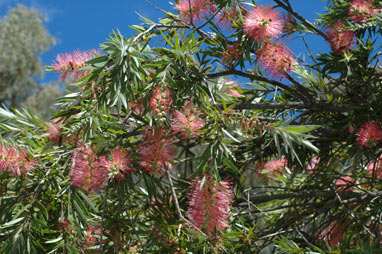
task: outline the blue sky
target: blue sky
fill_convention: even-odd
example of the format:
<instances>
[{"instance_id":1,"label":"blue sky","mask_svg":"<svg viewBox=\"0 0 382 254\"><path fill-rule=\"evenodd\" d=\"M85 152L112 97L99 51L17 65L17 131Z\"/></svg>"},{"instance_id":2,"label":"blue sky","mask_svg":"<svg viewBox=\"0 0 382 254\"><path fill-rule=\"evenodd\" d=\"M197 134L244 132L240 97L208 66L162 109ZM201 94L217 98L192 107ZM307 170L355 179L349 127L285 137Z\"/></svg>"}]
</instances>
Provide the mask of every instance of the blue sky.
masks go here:
<instances>
[{"instance_id":1,"label":"blue sky","mask_svg":"<svg viewBox=\"0 0 382 254\"><path fill-rule=\"evenodd\" d=\"M133 35L135 31L128 27L141 22L137 12L150 19L155 20L162 16L160 12L152 7L144 0L111 0L107 1L97 0L62 0L58 1L50 0L0 0L0 16L4 16L10 8L14 7L21 3L29 7L34 7L48 17L48 21L45 25L49 31L58 41L51 49L42 56L42 61L44 65L51 65L57 54L71 51L79 49L84 50L98 48L100 44L108 39L110 33L118 28L125 37L129 37ZM291 0L293 7L311 22L318 14L323 12L326 2L319 0ZM320 38L314 35L309 42L316 51L328 51L330 47ZM295 54L300 55L305 52L304 46L300 40L292 41L287 42ZM172 0L149 0L154 4L165 10L176 12L171 4ZM259 0L258 4L273 4L272 0ZM54 74L47 74L45 78L49 80L58 77Z\"/></svg>"}]
</instances>

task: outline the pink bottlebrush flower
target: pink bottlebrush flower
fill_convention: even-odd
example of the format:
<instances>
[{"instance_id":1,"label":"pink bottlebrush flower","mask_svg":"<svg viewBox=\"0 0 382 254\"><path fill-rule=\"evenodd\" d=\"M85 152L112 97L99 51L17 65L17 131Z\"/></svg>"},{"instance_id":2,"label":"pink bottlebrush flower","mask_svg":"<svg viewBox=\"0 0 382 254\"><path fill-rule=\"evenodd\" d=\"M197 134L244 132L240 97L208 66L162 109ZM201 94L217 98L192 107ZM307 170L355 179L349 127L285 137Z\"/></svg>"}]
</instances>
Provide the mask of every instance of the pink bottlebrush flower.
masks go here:
<instances>
[{"instance_id":1,"label":"pink bottlebrush flower","mask_svg":"<svg viewBox=\"0 0 382 254\"><path fill-rule=\"evenodd\" d=\"M198 178L191 183L192 187L189 197L189 208L187 212L187 216L193 225L197 227L211 238L215 238L215 235L222 232L228 225L229 211L231 207L233 193L229 182L223 181L218 183L213 180L211 176L205 175L206 180L202 186L202 181Z\"/></svg>"},{"instance_id":2,"label":"pink bottlebrush flower","mask_svg":"<svg viewBox=\"0 0 382 254\"><path fill-rule=\"evenodd\" d=\"M61 232L63 233L65 232L69 232L70 230L70 226L69 221L61 217L59 220L58 224L58 228L59 227Z\"/></svg>"},{"instance_id":3,"label":"pink bottlebrush flower","mask_svg":"<svg viewBox=\"0 0 382 254\"><path fill-rule=\"evenodd\" d=\"M222 61L227 65L232 66L234 62L239 60L243 52L238 43L236 41L231 48L231 46L228 46L228 49L222 53Z\"/></svg>"},{"instance_id":4,"label":"pink bottlebrush flower","mask_svg":"<svg viewBox=\"0 0 382 254\"><path fill-rule=\"evenodd\" d=\"M280 79L288 72L292 70L292 67L295 62L288 48L285 46L272 43L266 43L261 50L257 51L257 59L258 63L262 66L264 70L274 77L280 77Z\"/></svg>"},{"instance_id":5,"label":"pink bottlebrush flower","mask_svg":"<svg viewBox=\"0 0 382 254\"><path fill-rule=\"evenodd\" d=\"M235 88L238 88L239 87L237 83L237 82L229 80L225 80L225 84L226 86L223 90L224 93L230 96L238 98L242 97L242 94Z\"/></svg>"},{"instance_id":6,"label":"pink bottlebrush flower","mask_svg":"<svg viewBox=\"0 0 382 254\"><path fill-rule=\"evenodd\" d=\"M349 225L349 222L346 220L339 220L341 221L336 221L334 222L322 231L319 235L319 239L325 239L328 243L331 246L335 246L339 244L343 238L345 232Z\"/></svg>"},{"instance_id":7,"label":"pink bottlebrush flower","mask_svg":"<svg viewBox=\"0 0 382 254\"><path fill-rule=\"evenodd\" d=\"M258 42L266 41L272 38L276 37L282 33L283 22L278 11L271 7L267 6L257 6L251 10L247 15L244 20L243 29L244 33L250 38Z\"/></svg>"},{"instance_id":8,"label":"pink bottlebrush flower","mask_svg":"<svg viewBox=\"0 0 382 254\"><path fill-rule=\"evenodd\" d=\"M144 105L142 100L138 99L132 102L129 102L129 107L130 107L132 112L137 115L142 115L145 109Z\"/></svg>"},{"instance_id":9,"label":"pink bottlebrush flower","mask_svg":"<svg viewBox=\"0 0 382 254\"><path fill-rule=\"evenodd\" d=\"M120 148L114 148L111 153L111 160L108 159L107 156L100 156L99 160L95 163L96 167L104 167L106 168L110 178L115 179L121 182L125 180L125 178L124 174L127 174L134 170L129 166L132 164L132 159L129 158L128 155L127 151L124 151Z\"/></svg>"},{"instance_id":10,"label":"pink bottlebrush flower","mask_svg":"<svg viewBox=\"0 0 382 254\"><path fill-rule=\"evenodd\" d=\"M215 12L215 6L212 1L208 0L180 0L175 6L175 7L180 13L180 14L185 21L190 22L192 18L192 22L197 22L201 20L206 16L210 14Z\"/></svg>"},{"instance_id":11,"label":"pink bottlebrush flower","mask_svg":"<svg viewBox=\"0 0 382 254\"><path fill-rule=\"evenodd\" d=\"M63 134L63 130L62 125L63 127L63 121L57 118L55 119L54 119L52 123L48 125L47 133L49 134L49 140L58 145L60 145L63 143L67 143L72 144L77 142L77 139L76 135L78 134L74 133L71 137L69 136L64 136Z\"/></svg>"},{"instance_id":12,"label":"pink bottlebrush flower","mask_svg":"<svg viewBox=\"0 0 382 254\"><path fill-rule=\"evenodd\" d=\"M283 31L284 31L288 34L291 34L295 32L298 26L298 24L297 22L291 14L286 14L288 15L283 15L283 24L284 22Z\"/></svg>"},{"instance_id":13,"label":"pink bottlebrush flower","mask_svg":"<svg viewBox=\"0 0 382 254\"><path fill-rule=\"evenodd\" d=\"M57 55L56 60L53 64L54 71L61 72L60 78L63 82L69 76L75 81L88 74L88 71L81 71L80 69L86 65L85 63L93 58L97 55L103 55L99 50L81 51L77 50L77 51Z\"/></svg>"},{"instance_id":14,"label":"pink bottlebrush flower","mask_svg":"<svg viewBox=\"0 0 382 254\"><path fill-rule=\"evenodd\" d=\"M25 149L21 152L14 147L10 145L8 147L4 145L0 145L0 171L7 172L12 176L18 176L22 175L25 177L28 171L31 170L34 165L36 165L36 162L28 158L27 149Z\"/></svg>"},{"instance_id":15,"label":"pink bottlebrush flower","mask_svg":"<svg viewBox=\"0 0 382 254\"><path fill-rule=\"evenodd\" d=\"M86 233L84 241L84 245L82 247L86 254L95 254L99 253L100 249L98 248L93 248L100 243L100 235L101 231L99 225L96 226L90 225L87 230ZM103 240L103 244L104 243L107 241Z\"/></svg>"},{"instance_id":16,"label":"pink bottlebrush flower","mask_svg":"<svg viewBox=\"0 0 382 254\"><path fill-rule=\"evenodd\" d=\"M158 86L153 89L153 94L150 100L150 106L152 109L155 116L159 117L159 119L164 120L165 120L166 113L170 108L172 104L171 94L169 88L166 86Z\"/></svg>"},{"instance_id":17,"label":"pink bottlebrush flower","mask_svg":"<svg viewBox=\"0 0 382 254\"><path fill-rule=\"evenodd\" d=\"M356 134L357 137L356 140L360 146L371 147L376 146L374 145L379 144L382 138L382 130L380 126L379 122L373 121L371 121L366 123L360 128Z\"/></svg>"},{"instance_id":18,"label":"pink bottlebrush flower","mask_svg":"<svg viewBox=\"0 0 382 254\"><path fill-rule=\"evenodd\" d=\"M150 172L161 173L165 172L165 170L171 170L172 166L170 162L175 152L175 147L174 149L173 143L164 133L164 128L159 128L154 130L149 130L145 132L145 140L138 150L138 152L141 156L141 160L140 165L146 170Z\"/></svg>"},{"instance_id":19,"label":"pink bottlebrush flower","mask_svg":"<svg viewBox=\"0 0 382 254\"><path fill-rule=\"evenodd\" d=\"M320 158L314 157L313 157L311 161L307 166L306 169L307 169L307 173L310 174L314 173L314 170L319 162L320 162Z\"/></svg>"},{"instance_id":20,"label":"pink bottlebrush flower","mask_svg":"<svg viewBox=\"0 0 382 254\"><path fill-rule=\"evenodd\" d=\"M338 190L343 191L352 191L353 189L354 181L351 177L347 176L343 176L335 181L335 185Z\"/></svg>"},{"instance_id":21,"label":"pink bottlebrush flower","mask_svg":"<svg viewBox=\"0 0 382 254\"><path fill-rule=\"evenodd\" d=\"M61 129L59 124L55 123L51 123L48 127L47 133L48 131L49 135L50 133L49 140L57 144L59 144L61 139Z\"/></svg>"},{"instance_id":22,"label":"pink bottlebrush flower","mask_svg":"<svg viewBox=\"0 0 382 254\"><path fill-rule=\"evenodd\" d=\"M350 48L354 45L354 34L352 31L343 29L343 23L338 21L338 22L333 23L332 26L328 29L326 34L331 47L335 52L340 53L348 52Z\"/></svg>"},{"instance_id":23,"label":"pink bottlebrush flower","mask_svg":"<svg viewBox=\"0 0 382 254\"><path fill-rule=\"evenodd\" d=\"M266 164L265 162L264 169L270 172L268 173L274 176L283 173L285 168L287 165L287 159L286 161L283 155L281 158L282 159L269 161Z\"/></svg>"},{"instance_id":24,"label":"pink bottlebrush flower","mask_svg":"<svg viewBox=\"0 0 382 254\"><path fill-rule=\"evenodd\" d=\"M88 191L93 191L98 192L101 186L107 178L107 169L105 166L101 166L99 163L95 153L91 148L85 144L81 144L75 151L72 158L72 166L69 173L71 180L71 184L75 186L80 187Z\"/></svg>"},{"instance_id":25,"label":"pink bottlebrush flower","mask_svg":"<svg viewBox=\"0 0 382 254\"><path fill-rule=\"evenodd\" d=\"M374 162L369 163L368 166L368 174L372 176L377 178L382 179L382 155L380 155L380 157Z\"/></svg>"},{"instance_id":26,"label":"pink bottlebrush flower","mask_svg":"<svg viewBox=\"0 0 382 254\"><path fill-rule=\"evenodd\" d=\"M224 27L231 27L232 29L232 23L238 20L238 9L235 7L228 9L224 7L224 9L223 7L218 15L218 23L222 25Z\"/></svg>"},{"instance_id":27,"label":"pink bottlebrush flower","mask_svg":"<svg viewBox=\"0 0 382 254\"><path fill-rule=\"evenodd\" d=\"M187 102L189 103L183 108L183 113L177 110L174 111L173 115L173 119L171 125L171 129L176 132L180 132L183 136L184 138L188 138L190 137L192 138L198 136L198 130L204 127L205 123L205 121L197 116L201 113L197 110L196 110L192 107L191 102Z\"/></svg>"},{"instance_id":28,"label":"pink bottlebrush flower","mask_svg":"<svg viewBox=\"0 0 382 254\"><path fill-rule=\"evenodd\" d=\"M372 12L373 14L373 4L372 0L354 0L350 3L349 8L349 15L351 19L355 22L357 22L366 21L369 17L370 19Z\"/></svg>"}]
</instances>

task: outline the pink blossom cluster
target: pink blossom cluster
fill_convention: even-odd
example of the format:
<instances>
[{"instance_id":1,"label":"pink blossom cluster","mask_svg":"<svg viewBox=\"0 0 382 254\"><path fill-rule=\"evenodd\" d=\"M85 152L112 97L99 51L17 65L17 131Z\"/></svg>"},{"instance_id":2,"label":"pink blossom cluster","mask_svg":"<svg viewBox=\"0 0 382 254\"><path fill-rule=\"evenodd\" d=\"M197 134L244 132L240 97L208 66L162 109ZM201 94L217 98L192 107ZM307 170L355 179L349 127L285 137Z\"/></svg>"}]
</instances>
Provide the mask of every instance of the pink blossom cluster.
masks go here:
<instances>
[{"instance_id":1,"label":"pink blossom cluster","mask_svg":"<svg viewBox=\"0 0 382 254\"><path fill-rule=\"evenodd\" d=\"M372 17L372 13L380 13L380 9L378 9L374 8L373 1L371 0L353 0L350 4L348 13L350 17L350 19L354 21L355 22L360 22L365 21L369 18Z\"/></svg>"},{"instance_id":2,"label":"pink blossom cluster","mask_svg":"<svg viewBox=\"0 0 382 254\"><path fill-rule=\"evenodd\" d=\"M368 173L373 177L377 178L382 179L382 155L374 162L369 163L368 168Z\"/></svg>"},{"instance_id":3,"label":"pink blossom cluster","mask_svg":"<svg viewBox=\"0 0 382 254\"><path fill-rule=\"evenodd\" d=\"M129 107L130 107L132 112L137 115L142 115L143 111L144 113L145 108L142 100L140 99L138 99L132 102L129 102Z\"/></svg>"},{"instance_id":4,"label":"pink blossom cluster","mask_svg":"<svg viewBox=\"0 0 382 254\"><path fill-rule=\"evenodd\" d=\"M183 108L182 112L175 110L173 113L173 120L172 118L171 128L173 131L181 133L184 138L190 138L197 137L198 135L198 130L199 130L204 127L205 123L203 119L198 117L201 113L200 111L195 109L192 105L190 101L188 101L186 105Z\"/></svg>"},{"instance_id":5,"label":"pink blossom cluster","mask_svg":"<svg viewBox=\"0 0 382 254\"><path fill-rule=\"evenodd\" d=\"M342 176L341 178L337 179L334 183L337 189L341 191L352 191L353 189L354 181L351 177L347 176Z\"/></svg>"},{"instance_id":6,"label":"pink blossom cluster","mask_svg":"<svg viewBox=\"0 0 382 254\"><path fill-rule=\"evenodd\" d=\"M222 57L223 63L228 64L226 65L232 66L234 62L235 61L239 60L239 59L243 52L242 50L237 42L236 42L232 45L234 46L228 46L228 48L227 50L223 52Z\"/></svg>"},{"instance_id":7,"label":"pink blossom cluster","mask_svg":"<svg viewBox=\"0 0 382 254\"><path fill-rule=\"evenodd\" d=\"M258 5L250 10L248 14L245 17L243 26L243 30L247 37L258 43L263 43L262 47L254 52L257 54L257 61L270 76L282 79L285 74L291 70L296 61L293 58L289 49L281 43L277 44L270 41L276 38L283 32L284 22L279 12L270 6L264 6Z\"/></svg>"},{"instance_id":8,"label":"pink blossom cluster","mask_svg":"<svg viewBox=\"0 0 382 254\"><path fill-rule=\"evenodd\" d=\"M95 248L93 247L97 245L101 242L99 240L99 236L101 232L99 226L94 226L90 225L87 230L86 232L84 244L83 248L84 248L86 254L95 254L99 253L100 249L99 248Z\"/></svg>"},{"instance_id":9,"label":"pink blossom cluster","mask_svg":"<svg viewBox=\"0 0 382 254\"><path fill-rule=\"evenodd\" d=\"M339 244L343 238L344 234L347 229L349 225L349 222L345 220L337 220L339 221L335 221L321 232L319 236L319 239L323 239L327 241L330 246L335 246Z\"/></svg>"},{"instance_id":10,"label":"pink blossom cluster","mask_svg":"<svg viewBox=\"0 0 382 254\"><path fill-rule=\"evenodd\" d=\"M158 117L161 120L165 120L166 115L172 104L172 102L170 90L167 86L158 86L153 89L153 94L150 100L150 107L152 108L154 115Z\"/></svg>"},{"instance_id":11,"label":"pink blossom cluster","mask_svg":"<svg viewBox=\"0 0 382 254\"><path fill-rule=\"evenodd\" d=\"M335 52L340 53L348 52L350 48L354 45L354 34L352 31L344 29L344 25L341 21L337 21L330 26L326 33L328 42L329 42L331 47Z\"/></svg>"},{"instance_id":12,"label":"pink blossom cluster","mask_svg":"<svg viewBox=\"0 0 382 254\"><path fill-rule=\"evenodd\" d=\"M106 168L107 171L109 176L109 179L114 179L122 183L125 179L125 175L127 175L134 170L131 167L133 161L129 156L128 152L123 150L122 148L118 147L119 148L114 148L111 153L111 158L109 159L107 155L101 155L97 161L95 163L96 167L102 167Z\"/></svg>"},{"instance_id":13,"label":"pink blossom cluster","mask_svg":"<svg viewBox=\"0 0 382 254\"><path fill-rule=\"evenodd\" d=\"M187 215L193 225L202 230L205 234L211 238L215 238L216 234L228 227L228 219L230 215L229 211L231 207L233 193L229 182L224 181L218 182L214 181L211 176L205 175L205 180L203 184L201 179L197 178L192 182L192 188L189 197L189 208L187 212Z\"/></svg>"},{"instance_id":14,"label":"pink blossom cluster","mask_svg":"<svg viewBox=\"0 0 382 254\"><path fill-rule=\"evenodd\" d=\"M35 161L31 160L28 156L27 148L20 151L11 145L5 146L7 145L0 144L0 172L8 172L12 176L19 176L21 175L25 177L27 173L36 163Z\"/></svg>"},{"instance_id":15,"label":"pink blossom cluster","mask_svg":"<svg viewBox=\"0 0 382 254\"><path fill-rule=\"evenodd\" d=\"M320 162L320 158L314 157L313 157L310 162L307 166L306 169L307 169L307 173L310 174L314 173L314 171L316 167L319 163Z\"/></svg>"},{"instance_id":16,"label":"pink blossom cluster","mask_svg":"<svg viewBox=\"0 0 382 254\"><path fill-rule=\"evenodd\" d=\"M282 159L269 161L266 164L265 162L264 169L270 172L268 173L271 174L273 176L279 175L279 174L284 172L285 167L286 167L288 162L287 161L284 157L283 155L281 158Z\"/></svg>"},{"instance_id":17,"label":"pink blossom cluster","mask_svg":"<svg viewBox=\"0 0 382 254\"><path fill-rule=\"evenodd\" d=\"M52 123L48 125L47 133L49 134L49 140L54 143L58 145L61 145L61 143L65 143L66 142L71 143L75 142L75 138L67 137L69 136L64 136L62 133L62 128L63 122L58 119L54 119Z\"/></svg>"},{"instance_id":18,"label":"pink blossom cluster","mask_svg":"<svg viewBox=\"0 0 382 254\"><path fill-rule=\"evenodd\" d=\"M371 121L362 125L362 126L355 135L357 136L356 140L360 146L368 147L372 147L380 143L382 139L382 131L381 127L380 122L376 121Z\"/></svg>"},{"instance_id":19,"label":"pink blossom cluster","mask_svg":"<svg viewBox=\"0 0 382 254\"><path fill-rule=\"evenodd\" d=\"M212 0L180 0L175 6L175 7L180 13L180 14L185 21L190 22L196 22L201 20L205 17L208 16L216 11L216 8Z\"/></svg>"},{"instance_id":20,"label":"pink blossom cluster","mask_svg":"<svg viewBox=\"0 0 382 254\"><path fill-rule=\"evenodd\" d=\"M225 80L225 87L223 91L226 94L230 96L238 98L242 97L242 94L237 90L238 86L238 84L234 81L229 80Z\"/></svg>"},{"instance_id":21,"label":"pink blossom cluster","mask_svg":"<svg viewBox=\"0 0 382 254\"><path fill-rule=\"evenodd\" d=\"M160 128L147 130L144 134L144 141L139 148L138 151L141 157L140 165L147 171L157 173L162 173L167 170L171 170L172 166L170 162L175 152L175 148L171 139L165 135L165 131L164 126Z\"/></svg>"},{"instance_id":22,"label":"pink blossom cluster","mask_svg":"<svg viewBox=\"0 0 382 254\"><path fill-rule=\"evenodd\" d=\"M120 148L113 149L110 156L110 160L106 155L97 156L95 151L89 146L85 144L80 144L73 154L72 161L72 166L69 172L72 185L83 188L88 191L93 191L98 192L104 182L108 179L114 179L120 181L126 180L124 174L127 174L132 171L130 166L132 162L127 153Z\"/></svg>"},{"instance_id":23,"label":"pink blossom cluster","mask_svg":"<svg viewBox=\"0 0 382 254\"><path fill-rule=\"evenodd\" d=\"M295 60L291 55L290 50L285 46L281 44L267 43L261 49L257 51L257 61L271 76L280 78L280 79L284 76L286 72L292 71L293 64L295 64Z\"/></svg>"},{"instance_id":24,"label":"pink blossom cluster","mask_svg":"<svg viewBox=\"0 0 382 254\"><path fill-rule=\"evenodd\" d=\"M295 21L294 17L289 13L285 15L283 15L283 23L284 23L283 27L283 31L287 33L287 34L291 34L295 32L298 24L296 20Z\"/></svg>"},{"instance_id":25,"label":"pink blossom cluster","mask_svg":"<svg viewBox=\"0 0 382 254\"><path fill-rule=\"evenodd\" d=\"M95 152L88 145L84 144L80 144L80 146L74 151L72 159L72 166L69 173L71 180L71 184L75 186L80 187L88 191L93 191L98 192L101 186L107 178L107 169L104 167L100 167L97 161L97 156Z\"/></svg>"},{"instance_id":26,"label":"pink blossom cluster","mask_svg":"<svg viewBox=\"0 0 382 254\"><path fill-rule=\"evenodd\" d=\"M54 71L61 72L60 78L63 82L67 79L68 75L75 81L88 74L90 71L82 71L81 68L86 66L86 62L92 59L96 56L102 55L102 52L98 50L80 51L78 50L76 51L57 55L56 60L53 64Z\"/></svg>"},{"instance_id":27,"label":"pink blossom cluster","mask_svg":"<svg viewBox=\"0 0 382 254\"><path fill-rule=\"evenodd\" d=\"M258 5L250 10L245 18L243 26L243 30L246 35L253 40L259 42L263 42L276 37L282 33L283 21L278 11L273 8L269 6L262 6Z\"/></svg>"},{"instance_id":28,"label":"pink blossom cluster","mask_svg":"<svg viewBox=\"0 0 382 254\"><path fill-rule=\"evenodd\" d=\"M219 23L225 27L232 27L234 22L236 22L238 18L238 9L235 7L230 8L232 9L228 9L224 7L218 15L218 23Z\"/></svg>"}]
</instances>

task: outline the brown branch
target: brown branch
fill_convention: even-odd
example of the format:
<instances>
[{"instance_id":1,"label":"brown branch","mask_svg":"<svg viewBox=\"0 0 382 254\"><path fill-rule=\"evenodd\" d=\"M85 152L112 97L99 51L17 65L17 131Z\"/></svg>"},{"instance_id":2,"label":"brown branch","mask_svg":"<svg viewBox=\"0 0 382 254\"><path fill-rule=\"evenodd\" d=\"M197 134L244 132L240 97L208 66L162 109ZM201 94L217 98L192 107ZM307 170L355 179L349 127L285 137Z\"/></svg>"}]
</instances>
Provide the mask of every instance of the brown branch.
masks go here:
<instances>
[{"instance_id":1,"label":"brown branch","mask_svg":"<svg viewBox=\"0 0 382 254\"><path fill-rule=\"evenodd\" d=\"M235 75L247 78L251 80L251 81L255 80L265 82L271 84L287 91L303 101L306 101L305 94L298 91L289 86L275 80L269 79L265 77L240 71L235 69L231 69L226 71L215 73L207 74L208 79L209 78L216 78L225 76L230 75Z\"/></svg>"},{"instance_id":2,"label":"brown branch","mask_svg":"<svg viewBox=\"0 0 382 254\"><path fill-rule=\"evenodd\" d=\"M343 105L328 103L315 103L293 102L289 102L287 103L244 103L236 104L233 109L239 110L263 109L263 110L270 109L276 110L297 109L307 109L320 112L322 111L337 112L346 112L353 111L347 105ZM227 104L226 107L229 107L233 104ZM223 108L223 105L219 105L220 108Z\"/></svg>"},{"instance_id":3,"label":"brown branch","mask_svg":"<svg viewBox=\"0 0 382 254\"><path fill-rule=\"evenodd\" d=\"M382 191L374 193L364 193L349 191L336 191L338 192L330 191L309 191L311 192L293 193L288 193L269 195L250 195L250 201L255 204L258 204L266 202L275 200L292 199L298 199L321 198L326 198L328 199L337 198L337 194L344 200L356 198L365 199L371 199L377 197L382 197Z\"/></svg>"}]
</instances>

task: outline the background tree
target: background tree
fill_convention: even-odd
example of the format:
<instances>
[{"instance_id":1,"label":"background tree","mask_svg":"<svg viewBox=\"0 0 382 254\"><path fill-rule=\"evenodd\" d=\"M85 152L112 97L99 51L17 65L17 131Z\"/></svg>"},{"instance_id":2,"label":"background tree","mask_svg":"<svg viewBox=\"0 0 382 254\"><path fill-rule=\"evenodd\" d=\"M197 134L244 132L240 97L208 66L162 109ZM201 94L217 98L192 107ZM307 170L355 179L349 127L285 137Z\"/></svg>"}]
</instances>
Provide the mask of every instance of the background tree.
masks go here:
<instances>
[{"instance_id":1,"label":"background tree","mask_svg":"<svg viewBox=\"0 0 382 254\"><path fill-rule=\"evenodd\" d=\"M0 101L12 107L19 106L22 101L36 89L41 89L35 80L36 77L42 77L44 70L40 60L40 56L44 51L48 50L55 40L42 25L45 19L37 10L20 5L18 7L10 10L9 14L0 20L0 48L2 49L0 55Z\"/></svg>"}]
</instances>

